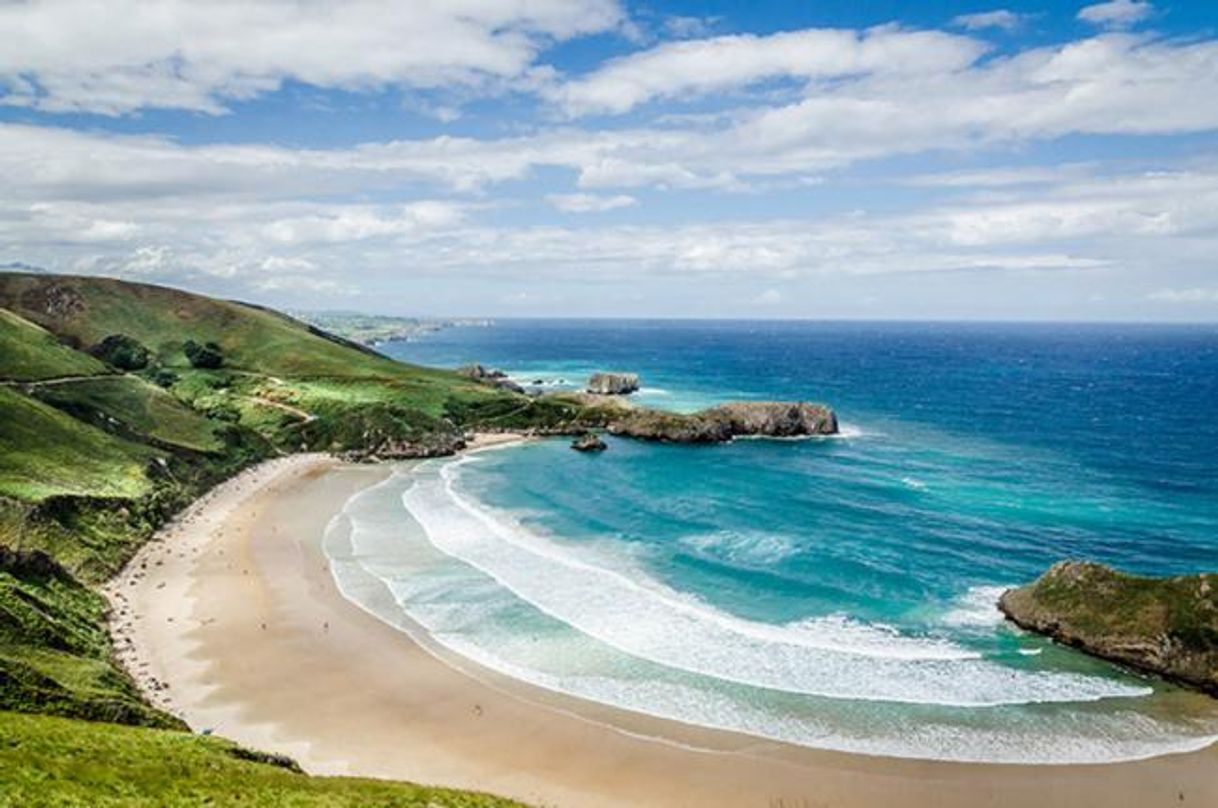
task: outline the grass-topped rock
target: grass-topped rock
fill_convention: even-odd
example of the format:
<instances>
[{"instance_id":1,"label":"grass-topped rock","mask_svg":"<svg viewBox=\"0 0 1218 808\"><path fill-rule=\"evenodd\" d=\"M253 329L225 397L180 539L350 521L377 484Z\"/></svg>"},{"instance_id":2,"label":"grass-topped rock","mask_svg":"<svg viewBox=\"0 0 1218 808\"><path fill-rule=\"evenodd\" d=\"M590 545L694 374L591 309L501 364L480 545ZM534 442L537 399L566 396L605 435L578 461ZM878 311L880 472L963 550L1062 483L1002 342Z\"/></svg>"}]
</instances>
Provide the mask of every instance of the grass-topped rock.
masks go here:
<instances>
[{"instance_id":1,"label":"grass-topped rock","mask_svg":"<svg viewBox=\"0 0 1218 808\"><path fill-rule=\"evenodd\" d=\"M1058 562L1033 583L1004 592L999 603L1000 610L1019 626L1045 635L1098 657L1173 680L1218 696L1218 573L1159 578L1133 576L1096 563L1077 561Z\"/></svg>"},{"instance_id":2,"label":"grass-topped rock","mask_svg":"<svg viewBox=\"0 0 1218 808\"><path fill-rule=\"evenodd\" d=\"M690 414L659 411L641 408L623 409L608 425L613 434L647 440L678 443L713 443L727 441L737 437L798 437L832 435L838 433L838 424L834 411L825 405L802 402L758 402L728 403Z\"/></svg>"}]
</instances>

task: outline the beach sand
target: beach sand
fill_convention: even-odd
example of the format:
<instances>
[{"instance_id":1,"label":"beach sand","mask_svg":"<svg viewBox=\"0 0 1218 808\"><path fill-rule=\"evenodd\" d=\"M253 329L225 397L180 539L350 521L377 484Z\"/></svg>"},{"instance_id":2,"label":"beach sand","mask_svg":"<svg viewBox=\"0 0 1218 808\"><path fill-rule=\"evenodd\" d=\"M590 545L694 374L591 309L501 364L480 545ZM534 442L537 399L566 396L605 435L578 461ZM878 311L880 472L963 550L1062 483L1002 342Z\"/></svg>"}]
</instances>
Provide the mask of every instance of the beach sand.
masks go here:
<instances>
[{"instance_id":1,"label":"beach sand","mask_svg":"<svg viewBox=\"0 0 1218 808\"><path fill-rule=\"evenodd\" d=\"M311 773L384 777L488 791L547 806L753 806L797 808L896 806L1086 808L1218 805L1218 748L1130 763L1096 766L981 765L893 759L819 751L682 725L557 696L461 662L459 671L442 652L422 646L343 599L336 589L319 546L325 526L352 494L392 474L391 466L350 465L316 454L274 460L238 476L202 499L144 550L109 588L122 659L154 701L186 720L195 731L209 730L247 745L292 755ZM511 439L497 436L474 444L482 447Z\"/></svg>"}]
</instances>

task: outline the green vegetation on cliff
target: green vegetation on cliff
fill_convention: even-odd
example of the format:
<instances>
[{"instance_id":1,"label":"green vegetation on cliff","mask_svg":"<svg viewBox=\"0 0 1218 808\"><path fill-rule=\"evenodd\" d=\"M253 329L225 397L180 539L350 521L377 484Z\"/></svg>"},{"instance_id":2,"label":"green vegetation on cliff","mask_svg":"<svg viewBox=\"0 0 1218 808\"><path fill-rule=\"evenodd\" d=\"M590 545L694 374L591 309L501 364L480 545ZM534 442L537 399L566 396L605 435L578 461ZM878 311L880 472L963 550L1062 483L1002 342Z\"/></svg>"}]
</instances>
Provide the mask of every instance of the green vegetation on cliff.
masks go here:
<instances>
[{"instance_id":1,"label":"green vegetation on cliff","mask_svg":"<svg viewBox=\"0 0 1218 808\"><path fill-rule=\"evenodd\" d=\"M1218 695L1218 573L1159 578L1143 577L1123 573L1100 564L1077 561L1060 562L1031 584L1004 592L999 606L1016 624L1105 659L1168 678Z\"/></svg>"}]
</instances>

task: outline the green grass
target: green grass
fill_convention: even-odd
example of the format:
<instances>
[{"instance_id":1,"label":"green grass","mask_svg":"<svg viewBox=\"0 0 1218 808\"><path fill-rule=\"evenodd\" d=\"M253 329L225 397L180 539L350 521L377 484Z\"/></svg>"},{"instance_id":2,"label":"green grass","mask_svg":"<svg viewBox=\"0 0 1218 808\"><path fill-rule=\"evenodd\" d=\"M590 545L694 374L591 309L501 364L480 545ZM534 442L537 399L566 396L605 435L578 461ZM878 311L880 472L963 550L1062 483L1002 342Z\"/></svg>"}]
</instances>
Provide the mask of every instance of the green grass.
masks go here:
<instances>
[{"instance_id":1,"label":"green grass","mask_svg":"<svg viewBox=\"0 0 1218 808\"><path fill-rule=\"evenodd\" d=\"M136 436L199 452L215 452L223 448L223 441L216 435L218 424L186 406L161 388L134 376L109 376L41 387L34 390L38 399L92 421L99 415L120 424Z\"/></svg>"},{"instance_id":2,"label":"green grass","mask_svg":"<svg viewBox=\"0 0 1218 808\"><path fill-rule=\"evenodd\" d=\"M182 346L188 338L200 343L214 342L221 346L226 367L278 376L310 376L348 378L413 378L456 381L456 374L405 365L338 340L329 338L282 314L239 303L213 299L173 289L103 278L0 273L0 305L83 347L93 346L109 335L122 332L147 346L163 366L188 367Z\"/></svg>"},{"instance_id":3,"label":"green grass","mask_svg":"<svg viewBox=\"0 0 1218 808\"><path fill-rule=\"evenodd\" d=\"M508 808L519 803L481 794L373 780L306 776L267 762L222 739L171 731L128 727L0 712L0 806L35 808L43 806L206 806L356 808Z\"/></svg>"},{"instance_id":4,"label":"green grass","mask_svg":"<svg viewBox=\"0 0 1218 808\"><path fill-rule=\"evenodd\" d=\"M0 495L36 502L58 495L105 497L138 497L147 492L150 484L144 469L156 453L149 448L122 440L84 423L46 404L8 388L0 388Z\"/></svg>"},{"instance_id":5,"label":"green grass","mask_svg":"<svg viewBox=\"0 0 1218 808\"><path fill-rule=\"evenodd\" d=\"M105 365L93 357L61 344L53 334L6 309L0 308L0 380L26 381L67 376L104 374L108 372Z\"/></svg>"},{"instance_id":6,"label":"green grass","mask_svg":"<svg viewBox=\"0 0 1218 808\"><path fill-rule=\"evenodd\" d=\"M0 570L0 681L0 709L42 712L80 718L177 727L179 723L146 705L128 676L112 664L112 645L104 626L105 600L51 562L48 557L32 553L5 553L5 565Z\"/></svg>"}]
</instances>

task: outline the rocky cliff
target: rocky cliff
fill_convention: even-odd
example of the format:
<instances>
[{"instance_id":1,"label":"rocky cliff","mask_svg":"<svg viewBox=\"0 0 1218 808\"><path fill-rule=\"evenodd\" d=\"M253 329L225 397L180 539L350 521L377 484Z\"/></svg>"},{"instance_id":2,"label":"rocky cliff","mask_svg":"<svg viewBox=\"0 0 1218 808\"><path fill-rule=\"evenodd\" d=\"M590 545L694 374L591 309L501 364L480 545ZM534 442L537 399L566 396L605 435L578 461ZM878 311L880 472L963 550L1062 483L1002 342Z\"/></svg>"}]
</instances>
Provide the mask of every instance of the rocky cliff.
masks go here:
<instances>
[{"instance_id":1,"label":"rocky cliff","mask_svg":"<svg viewBox=\"0 0 1218 808\"><path fill-rule=\"evenodd\" d=\"M634 373L598 372L591 376L586 386L587 392L599 395L625 395L638 391L640 384L639 376Z\"/></svg>"},{"instance_id":2,"label":"rocky cliff","mask_svg":"<svg viewBox=\"0 0 1218 808\"><path fill-rule=\"evenodd\" d=\"M682 443L708 443L721 442L744 436L789 437L837 434L838 426L834 412L824 405L801 402L737 402L719 406L691 414L684 414L643 409L629 410L609 423L609 430L614 434L646 440Z\"/></svg>"},{"instance_id":3,"label":"rocky cliff","mask_svg":"<svg viewBox=\"0 0 1218 808\"><path fill-rule=\"evenodd\" d=\"M1061 561L1032 583L1003 593L998 607L1018 626L1045 635L1098 657L1164 677L1218 696L1218 573L1162 578L1148 578L1125 574L1095 562Z\"/></svg>"}]
</instances>

